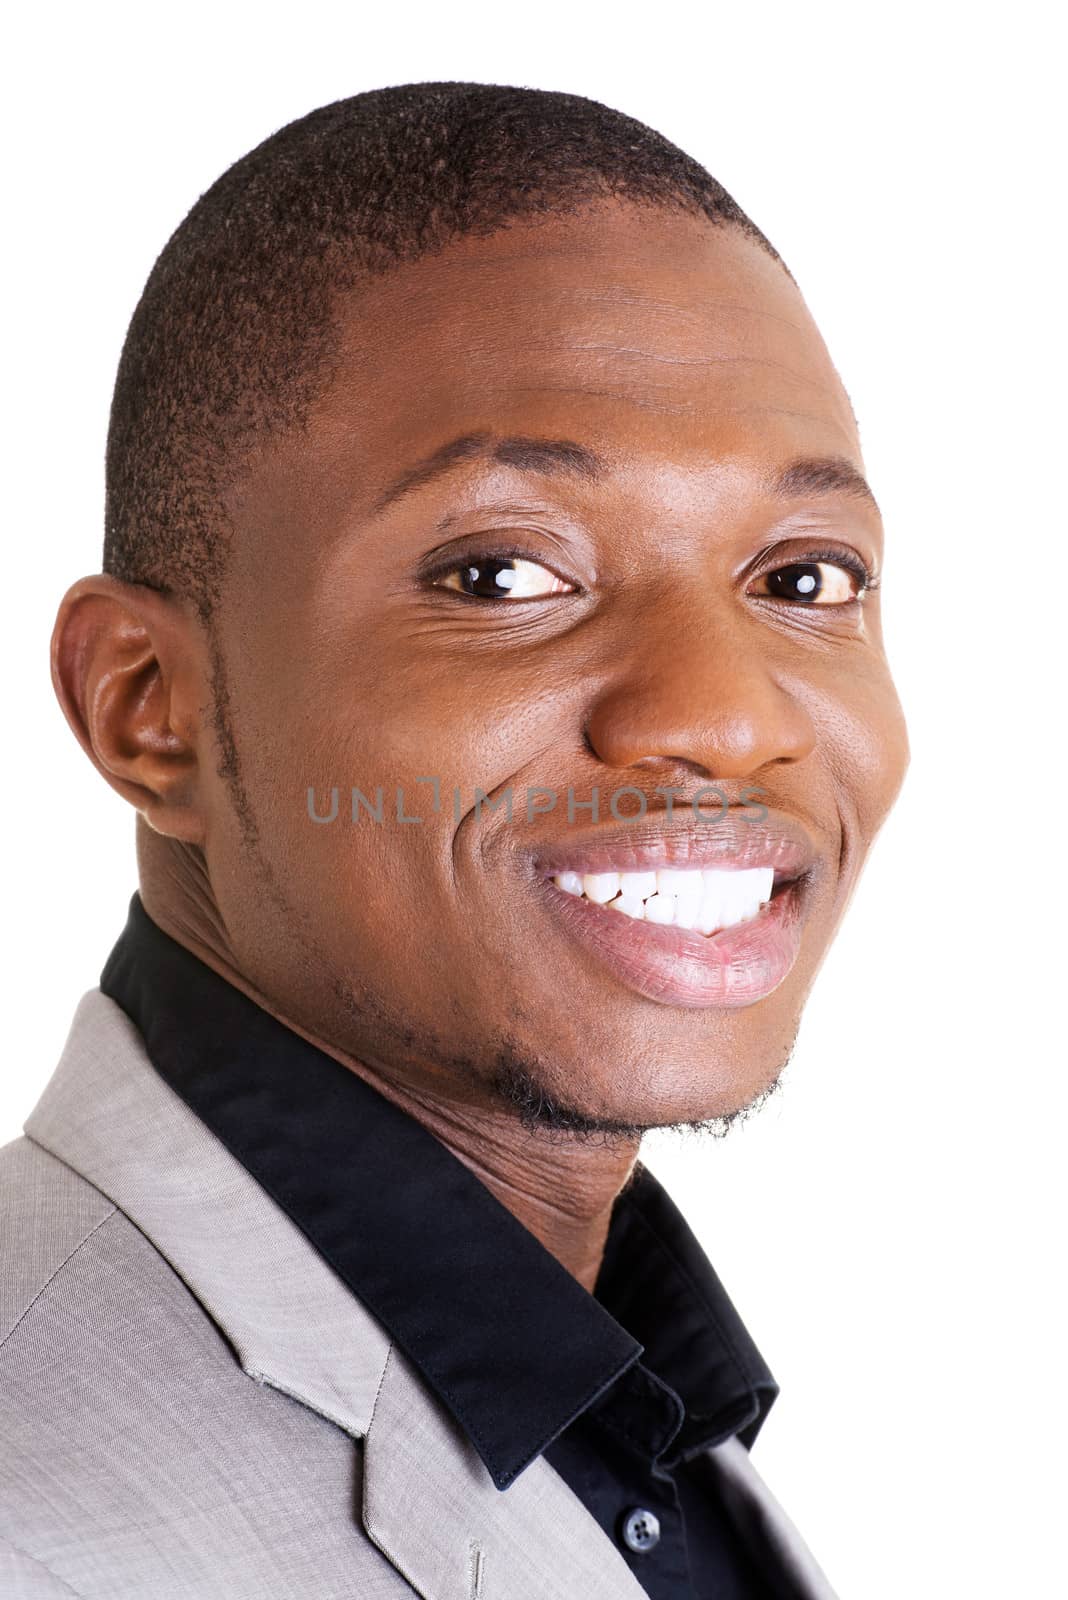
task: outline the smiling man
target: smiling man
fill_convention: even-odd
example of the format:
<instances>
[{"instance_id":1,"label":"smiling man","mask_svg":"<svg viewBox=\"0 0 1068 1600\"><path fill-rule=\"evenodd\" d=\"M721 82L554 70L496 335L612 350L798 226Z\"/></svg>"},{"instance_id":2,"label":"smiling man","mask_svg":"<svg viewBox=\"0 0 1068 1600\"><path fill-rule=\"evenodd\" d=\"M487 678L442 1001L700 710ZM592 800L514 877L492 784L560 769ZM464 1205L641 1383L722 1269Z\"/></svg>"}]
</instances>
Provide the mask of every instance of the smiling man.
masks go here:
<instances>
[{"instance_id":1,"label":"smiling man","mask_svg":"<svg viewBox=\"0 0 1068 1600\"><path fill-rule=\"evenodd\" d=\"M673 1125L720 1132L773 1089L790 1055L804 1003L908 765L907 737L879 632L882 533L849 400L794 280L770 243L704 169L649 128L580 96L445 82L374 91L322 108L267 139L204 194L161 253L133 318L120 364L108 441L105 569L68 589L53 631L53 681L70 725L98 771L136 811L139 890L97 986L80 1001L62 1061L0 1166L4 1202L0 1555L3 1595L218 1600L339 1596L503 1600L829 1596L826 1580L748 1460L777 1387L695 1238L638 1154L645 1130Z\"/></svg>"}]
</instances>

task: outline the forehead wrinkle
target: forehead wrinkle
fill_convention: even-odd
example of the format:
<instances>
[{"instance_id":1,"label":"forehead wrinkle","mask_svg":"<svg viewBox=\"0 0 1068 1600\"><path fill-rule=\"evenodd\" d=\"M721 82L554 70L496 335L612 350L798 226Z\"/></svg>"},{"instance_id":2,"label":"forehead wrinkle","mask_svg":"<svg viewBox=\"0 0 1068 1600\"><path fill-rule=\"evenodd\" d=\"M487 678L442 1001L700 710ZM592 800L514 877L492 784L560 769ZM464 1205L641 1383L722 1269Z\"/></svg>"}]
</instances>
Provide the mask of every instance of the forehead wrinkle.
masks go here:
<instances>
[{"instance_id":1,"label":"forehead wrinkle","mask_svg":"<svg viewBox=\"0 0 1068 1600\"><path fill-rule=\"evenodd\" d=\"M592 288L540 278L524 287L524 303L536 311L542 303L547 312L571 303L580 308L633 308L688 321L699 327L705 325L715 312L764 319L786 328L803 339L813 330L788 315L758 306L716 299L698 285L692 294L664 298L620 285ZM426 313L429 321L440 319L441 282L448 269L447 264L435 258L435 273L432 281L400 286L409 319L416 308ZM521 259L514 257L464 263L465 270L496 267L501 259ZM500 297L506 306L514 293L512 286L502 283ZM478 310L484 307L483 295L490 294L489 305L493 305L492 290L479 290ZM389 297L398 287L388 280L381 292ZM375 296L375 288L362 291L368 300ZM546 254L540 252L530 260L543 261Z\"/></svg>"},{"instance_id":2,"label":"forehead wrinkle","mask_svg":"<svg viewBox=\"0 0 1068 1600\"><path fill-rule=\"evenodd\" d=\"M619 289L577 290L570 291L574 299L594 305L603 304L610 306L627 305L647 308L660 313L667 313L699 322L704 322L710 309L768 319L784 326L803 337L806 331L803 326L787 316L760 307L719 300L702 295L699 306L685 305L673 300L664 300L619 287Z\"/></svg>"},{"instance_id":3,"label":"forehead wrinkle","mask_svg":"<svg viewBox=\"0 0 1068 1600\"><path fill-rule=\"evenodd\" d=\"M489 386L481 392L489 395L498 394L505 397L524 394L543 395L575 395L607 399L628 404L638 409L670 415L692 415L700 408L697 401L673 403L656 399L644 399L623 389L595 388L587 386L547 385L510 385L506 386ZM787 407L766 404L732 405L717 404L711 414L715 417L741 414L780 415L822 425L831 423L848 439L848 433L837 420ZM673 386L666 384L659 387L668 392L673 392ZM645 385L649 389L657 386Z\"/></svg>"},{"instance_id":4,"label":"forehead wrinkle","mask_svg":"<svg viewBox=\"0 0 1068 1600\"><path fill-rule=\"evenodd\" d=\"M540 283L536 286L553 304L570 301L583 306L617 309L621 306L648 310L655 313L685 319L699 325L707 323L710 313L721 312L769 320L787 328L803 338L811 330L787 315L757 306L716 299L701 291L692 299L677 298L667 299L619 286L590 289L577 286Z\"/></svg>"},{"instance_id":5,"label":"forehead wrinkle","mask_svg":"<svg viewBox=\"0 0 1068 1600\"><path fill-rule=\"evenodd\" d=\"M536 352L564 349L570 352L583 353L594 351L608 351L622 355L632 355L647 361L682 367L708 367L720 365L747 365L768 367L829 394L835 392L831 386L770 358L744 355L675 355L644 350L640 348L621 345L614 342L576 344L569 341L563 345L534 345L527 347Z\"/></svg>"},{"instance_id":6,"label":"forehead wrinkle","mask_svg":"<svg viewBox=\"0 0 1068 1600\"><path fill-rule=\"evenodd\" d=\"M672 414L689 414L695 410L695 405L689 402L676 404L654 400L646 400L624 390L609 388L604 389L578 385L510 385L486 389L486 393L498 393L505 396L526 394L545 395L578 395L586 397L604 398L629 404L641 409ZM673 386L665 384L659 387L672 392Z\"/></svg>"},{"instance_id":7,"label":"forehead wrinkle","mask_svg":"<svg viewBox=\"0 0 1068 1600\"><path fill-rule=\"evenodd\" d=\"M848 434L837 419L823 417L781 406L761 405L739 405L741 406L717 407L716 415L742 414L755 412L764 415L781 415L822 425L831 424L848 438Z\"/></svg>"}]
</instances>

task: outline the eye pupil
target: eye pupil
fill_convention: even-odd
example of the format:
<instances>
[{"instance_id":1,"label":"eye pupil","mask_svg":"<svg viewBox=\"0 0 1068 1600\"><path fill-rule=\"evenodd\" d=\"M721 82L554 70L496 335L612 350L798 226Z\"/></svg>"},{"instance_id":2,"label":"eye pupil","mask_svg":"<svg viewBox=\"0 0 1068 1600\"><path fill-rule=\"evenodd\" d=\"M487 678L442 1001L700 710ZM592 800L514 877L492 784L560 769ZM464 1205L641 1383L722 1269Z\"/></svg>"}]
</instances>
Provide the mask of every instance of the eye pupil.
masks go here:
<instances>
[{"instance_id":1,"label":"eye pupil","mask_svg":"<svg viewBox=\"0 0 1068 1600\"><path fill-rule=\"evenodd\" d=\"M476 566L471 565L464 568L461 577L462 588L465 593L481 598L498 598L502 593L507 594L516 582L518 575L511 560L488 560Z\"/></svg>"},{"instance_id":2,"label":"eye pupil","mask_svg":"<svg viewBox=\"0 0 1068 1600\"><path fill-rule=\"evenodd\" d=\"M819 563L804 562L781 568L769 575L768 580L769 589L775 594L785 598L811 601L818 598L823 586Z\"/></svg>"}]
</instances>

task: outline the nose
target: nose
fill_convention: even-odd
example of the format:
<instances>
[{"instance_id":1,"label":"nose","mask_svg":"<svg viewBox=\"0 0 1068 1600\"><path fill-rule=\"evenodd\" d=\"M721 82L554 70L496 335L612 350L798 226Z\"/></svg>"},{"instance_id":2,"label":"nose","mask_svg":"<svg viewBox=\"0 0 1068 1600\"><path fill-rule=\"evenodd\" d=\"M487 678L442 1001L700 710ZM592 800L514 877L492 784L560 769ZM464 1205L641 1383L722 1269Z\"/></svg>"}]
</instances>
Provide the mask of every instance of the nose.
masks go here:
<instances>
[{"instance_id":1,"label":"nose","mask_svg":"<svg viewBox=\"0 0 1068 1600\"><path fill-rule=\"evenodd\" d=\"M691 616L651 625L647 616L618 671L598 694L587 716L585 735L588 747L610 768L688 769L712 780L748 780L775 763L799 763L816 747L816 730L808 710L770 651L761 649L749 630L714 627Z\"/></svg>"}]
</instances>

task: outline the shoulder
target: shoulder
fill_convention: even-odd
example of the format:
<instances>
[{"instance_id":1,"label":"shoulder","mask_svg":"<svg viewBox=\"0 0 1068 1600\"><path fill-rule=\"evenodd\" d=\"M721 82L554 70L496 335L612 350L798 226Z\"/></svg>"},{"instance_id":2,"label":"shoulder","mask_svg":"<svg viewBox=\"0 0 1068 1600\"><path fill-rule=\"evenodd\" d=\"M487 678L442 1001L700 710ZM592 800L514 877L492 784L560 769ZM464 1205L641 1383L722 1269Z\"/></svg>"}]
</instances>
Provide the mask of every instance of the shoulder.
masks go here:
<instances>
[{"instance_id":1,"label":"shoulder","mask_svg":"<svg viewBox=\"0 0 1068 1600\"><path fill-rule=\"evenodd\" d=\"M222 1340L207 1314L154 1244L106 1194L31 1138L23 1136L0 1148L0 1387L8 1404L18 1399L71 1405L79 1380L95 1379L101 1396L123 1350L131 1358L121 1377L125 1385L155 1364L161 1375L179 1367L190 1344L217 1351ZM68 1381L61 1395L56 1395L56 1377L63 1371ZM167 1338L166 1361L162 1347L152 1341Z\"/></svg>"},{"instance_id":2,"label":"shoulder","mask_svg":"<svg viewBox=\"0 0 1068 1600\"><path fill-rule=\"evenodd\" d=\"M90 1238L116 1211L115 1205L89 1182L24 1135L0 1148L0 1349L5 1345L27 1311Z\"/></svg>"},{"instance_id":3,"label":"shoulder","mask_svg":"<svg viewBox=\"0 0 1068 1600\"><path fill-rule=\"evenodd\" d=\"M263 1594L346 1594L355 1575L363 1595L393 1599L410 1591L367 1539L357 1513L362 1462L358 1441L306 1406L249 1376L222 1330L157 1247L106 1194L25 1135L0 1148L0 1594L30 1597L152 1595L155 1600L195 1600L225 1592L229 1600L260 1600Z\"/></svg>"}]
</instances>

